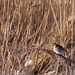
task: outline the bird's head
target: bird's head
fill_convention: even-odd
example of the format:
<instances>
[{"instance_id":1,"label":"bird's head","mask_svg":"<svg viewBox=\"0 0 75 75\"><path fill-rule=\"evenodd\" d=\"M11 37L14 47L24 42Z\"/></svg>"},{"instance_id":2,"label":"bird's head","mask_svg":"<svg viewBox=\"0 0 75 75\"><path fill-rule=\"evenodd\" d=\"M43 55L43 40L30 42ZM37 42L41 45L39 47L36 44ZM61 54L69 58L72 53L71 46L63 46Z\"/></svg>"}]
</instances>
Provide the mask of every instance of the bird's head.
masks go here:
<instances>
[{"instance_id":1,"label":"bird's head","mask_svg":"<svg viewBox=\"0 0 75 75\"><path fill-rule=\"evenodd\" d=\"M53 43L49 45L53 47L56 46L58 45L56 43Z\"/></svg>"}]
</instances>

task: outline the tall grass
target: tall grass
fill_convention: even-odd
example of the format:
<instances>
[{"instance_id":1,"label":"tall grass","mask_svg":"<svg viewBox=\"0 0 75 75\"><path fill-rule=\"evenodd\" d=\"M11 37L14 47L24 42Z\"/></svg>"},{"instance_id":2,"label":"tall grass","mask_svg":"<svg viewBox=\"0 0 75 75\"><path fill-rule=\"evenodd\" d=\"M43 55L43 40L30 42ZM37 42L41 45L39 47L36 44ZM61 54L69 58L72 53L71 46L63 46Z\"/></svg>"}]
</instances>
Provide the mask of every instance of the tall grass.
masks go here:
<instances>
[{"instance_id":1,"label":"tall grass","mask_svg":"<svg viewBox=\"0 0 75 75\"><path fill-rule=\"evenodd\" d=\"M66 74L70 73L73 75L74 73L74 69L75 65L72 63L68 67L68 63L66 66L63 60L66 60L61 56L59 56L53 53L52 54L57 57L62 59L63 64L61 64L55 60L50 55L46 50L45 53L42 49L51 50L50 44L55 42L63 46L69 51L71 52L71 55L65 56L67 55L63 55L69 59L75 60L75 23L75 9L74 4L75 6L75 1L59 1L39 0L41 1L34 0L26 1L21 0L17 1L11 0L13 1L6 0L8 1L5 0L1 1L0 2L0 74L6 74L11 73L13 74L17 72L18 73L22 73L26 74L28 73L33 74L31 73L37 74L42 73L46 74L47 73L52 73L59 74L57 73L61 72L61 74ZM24 66L25 62L30 60L30 59L34 61L34 62L35 63L30 66L26 67ZM48 72L52 70L53 68L53 72ZM43 51L39 51L40 49ZM36 46L36 50L35 48Z\"/></svg>"}]
</instances>

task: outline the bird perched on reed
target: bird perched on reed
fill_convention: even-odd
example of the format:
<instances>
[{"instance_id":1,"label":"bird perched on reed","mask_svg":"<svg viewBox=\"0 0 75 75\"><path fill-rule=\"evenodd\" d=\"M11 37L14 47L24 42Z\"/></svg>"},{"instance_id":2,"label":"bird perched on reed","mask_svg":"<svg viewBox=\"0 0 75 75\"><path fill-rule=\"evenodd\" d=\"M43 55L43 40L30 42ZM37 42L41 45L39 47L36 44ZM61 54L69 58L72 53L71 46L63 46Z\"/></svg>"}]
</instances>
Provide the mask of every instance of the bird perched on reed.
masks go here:
<instances>
[{"instance_id":1,"label":"bird perched on reed","mask_svg":"<svg viewBox=\"0 0 75 75\"><path fill-rule=\"evenodd\" d=\"M59 45L55 43L49 45L53 47L53 51L57 54L60 54L61 55L65 53L69 54L71 53L67 52L65 48L60 45Z\"/></svg>"}]
</instances>

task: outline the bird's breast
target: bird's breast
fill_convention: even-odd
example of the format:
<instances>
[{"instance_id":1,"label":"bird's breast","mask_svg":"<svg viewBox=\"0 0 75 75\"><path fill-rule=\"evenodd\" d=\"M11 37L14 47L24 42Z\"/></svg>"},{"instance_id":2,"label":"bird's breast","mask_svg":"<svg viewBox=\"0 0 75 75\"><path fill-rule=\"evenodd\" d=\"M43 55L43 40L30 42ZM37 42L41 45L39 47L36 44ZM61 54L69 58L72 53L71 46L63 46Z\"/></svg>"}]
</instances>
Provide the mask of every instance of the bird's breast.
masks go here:
<instances>
[{"instance_id":1,"label":"bird's breast","mask_svg":"<svg viewBox=\"0 0 75 75\"><path fill-rule=\"evenodd\" d=\"M63 51L59 49L59 48L54 46L53 49L55 53L59 54L63 54Z\"/></svg>"}]
</instances>

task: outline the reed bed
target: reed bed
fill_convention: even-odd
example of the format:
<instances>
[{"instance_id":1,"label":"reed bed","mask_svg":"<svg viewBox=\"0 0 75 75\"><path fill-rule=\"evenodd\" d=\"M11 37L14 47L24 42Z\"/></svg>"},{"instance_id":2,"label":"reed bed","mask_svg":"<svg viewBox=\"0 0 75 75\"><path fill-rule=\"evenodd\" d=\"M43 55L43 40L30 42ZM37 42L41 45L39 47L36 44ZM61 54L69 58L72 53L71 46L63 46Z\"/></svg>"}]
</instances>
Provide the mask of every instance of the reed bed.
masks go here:
<instances>
[{"instance_id":1,"label":"reed bed","mask_svg":"<svg viewBox=\"0 0 75 75\"><path fill-rule=\"evenodd\" d=\"M6 75L13 74L11 75L20 74L18 75L27 74L42 74L47 75L54 74L59 75L57 74L61 73L61 75L69 75L67 74L74 75L75 73L75 1L59 1L41 0L17 0L11 0L13 1L7 0L2 0L4 1L0 1L0 74ZM59 44L66 48L71 54L72 55L65 55L67 54L61 55L57 55L59 54L54 53L52 47L50 47L50 44L54 42Z\"/></svg>"}]
</instances>

